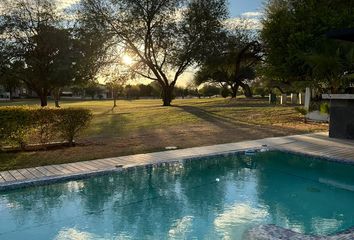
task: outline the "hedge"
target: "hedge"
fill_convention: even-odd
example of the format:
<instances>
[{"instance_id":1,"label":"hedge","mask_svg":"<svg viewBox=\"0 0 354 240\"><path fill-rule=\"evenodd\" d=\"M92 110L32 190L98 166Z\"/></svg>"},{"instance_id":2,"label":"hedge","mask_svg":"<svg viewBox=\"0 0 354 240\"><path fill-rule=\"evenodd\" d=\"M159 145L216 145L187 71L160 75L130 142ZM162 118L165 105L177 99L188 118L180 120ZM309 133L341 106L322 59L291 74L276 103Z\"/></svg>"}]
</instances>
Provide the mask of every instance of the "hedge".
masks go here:
<instances>
[{"instance_id":1,"label":"hedge","mask_svg":"<svg viewBox=\"0 0 354 240\"><path fill-rule=\"evenodd\" d=\"M17 144L23 149L30 140L31 143L38 142L44 144L54 140L55 139L59 139L67 141L72 146L75 138L81 130L87 127L92 117L90 110L79 108L42 108L23 106L7 107L0 107L0 145L10 145Z\"/></svg>"}]
</instances>

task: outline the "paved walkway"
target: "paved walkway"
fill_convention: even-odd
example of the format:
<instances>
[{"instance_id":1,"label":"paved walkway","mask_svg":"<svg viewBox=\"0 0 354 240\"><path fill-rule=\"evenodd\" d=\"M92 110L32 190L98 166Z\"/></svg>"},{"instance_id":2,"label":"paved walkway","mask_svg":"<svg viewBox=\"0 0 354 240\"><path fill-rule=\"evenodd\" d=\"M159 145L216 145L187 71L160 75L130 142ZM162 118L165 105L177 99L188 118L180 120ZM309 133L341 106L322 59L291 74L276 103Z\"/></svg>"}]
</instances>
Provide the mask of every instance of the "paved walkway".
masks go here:
<instances>
[{"instance_id":1,"label":"paved walkway","mask_svg":"<svg viewBox=\"0 0 354 240\"><path fill-rule=\"evenodd\" d=\"M72 163L46 166L6 171L0 172L0 190L11 187L16 187L46 181L55 181L59 179L66 179L82 177L89 175L98 174L109 171L116 171L123 168L159 163L164 162L177 161L182 159L212 155L245 150L252 148L259 148L265 144L272 148L330 158L354 163L354 141L340 140L329 139L326 133L315 133L317 134L298 135L285 137L269 138L259 140L242 142L200 147L160 152L119 157Z\"/></svg>"}]
</instances>

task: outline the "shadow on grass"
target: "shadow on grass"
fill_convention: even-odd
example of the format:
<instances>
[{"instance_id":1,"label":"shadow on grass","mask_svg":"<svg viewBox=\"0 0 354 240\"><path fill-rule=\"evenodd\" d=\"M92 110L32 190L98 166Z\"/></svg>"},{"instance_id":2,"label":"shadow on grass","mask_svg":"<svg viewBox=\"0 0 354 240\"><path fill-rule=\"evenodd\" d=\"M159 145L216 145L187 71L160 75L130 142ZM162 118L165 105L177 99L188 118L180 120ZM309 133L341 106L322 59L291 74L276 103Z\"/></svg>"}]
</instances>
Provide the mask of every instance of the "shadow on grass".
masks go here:
<instances>
[{"instance_id":1,"label":"shadow on grass","mask_svg":"<svg viewBox=\"0 0 354 240\"><path fill-rule=\"evenodd\" d=\"M216 126L227 130L233 128L237 127L239 132L242 129L246 130L244 134L247 134L247 129L257 131L262 131L262 133L266 133L272 135L287 135L290 133L299 134L303 133L307 133L308 131L290 128L288 127L283 127L265 124L259 124L243 122L234 118L227 116L222 116L213 112L208 111L197 107L191 106L175 106L207 122Z\"/></svg>"}]
</instances>

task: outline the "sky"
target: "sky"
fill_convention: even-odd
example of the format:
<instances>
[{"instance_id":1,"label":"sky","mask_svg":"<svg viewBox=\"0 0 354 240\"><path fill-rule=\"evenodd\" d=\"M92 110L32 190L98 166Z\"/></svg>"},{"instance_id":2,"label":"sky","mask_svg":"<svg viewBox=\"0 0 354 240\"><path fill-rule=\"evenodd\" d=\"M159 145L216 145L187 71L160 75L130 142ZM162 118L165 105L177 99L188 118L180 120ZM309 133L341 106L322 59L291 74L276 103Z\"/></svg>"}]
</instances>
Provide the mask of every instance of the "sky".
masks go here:
<instances>
[{"instance_id":1,"label":"sky","mask_svg":"<svg viewBox=\"0 0 354 240\"><path fill-rule=\"evenodd\" d=\"M238 17L245 13L250 12L261 12L262 10L263 4L263 0L229 0L230 8L230 13L231 17Z\"/></svg>"},{"instance_id":2,"label":"sky","mask_svg":"<svg viewBox=\"0 0 354 240\"><path fill-rule=\"evenodd\" d=\"M240 26L245 25L241 23L244 22L244 19L247 19L247 24L248 24L247 28L254 29L261 29L262 27L261 23L260 22L262 16L264 0L229 0L229 5L230 19L229 19L225 22L225 26L228 27L233 28L236 26Z\"/></svg>"}]
</instances>

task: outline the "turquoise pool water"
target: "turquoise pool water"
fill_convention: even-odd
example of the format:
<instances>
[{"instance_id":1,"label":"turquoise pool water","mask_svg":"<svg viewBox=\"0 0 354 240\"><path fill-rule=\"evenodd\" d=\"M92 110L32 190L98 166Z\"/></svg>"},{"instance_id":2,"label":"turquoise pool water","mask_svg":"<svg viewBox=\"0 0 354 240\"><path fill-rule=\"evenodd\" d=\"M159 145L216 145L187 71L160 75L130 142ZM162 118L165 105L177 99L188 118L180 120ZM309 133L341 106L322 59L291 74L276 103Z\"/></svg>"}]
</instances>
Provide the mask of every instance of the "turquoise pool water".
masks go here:
<instances>
[{"instance_id":1,"label":"turquoise pool water","mask_svg":"<svg viewBox=\"0 0 354 240\"><path fill-rule=\"evenodd\" d=\"M140 168L88 179L44 186L40 186L4 192L0 192L0 239L177 239L241 239L244 232L252 226L270 223L302 233L324 235L344 230L354 225L354 166L316 160L296 155L279 152L266 152L250 156L237 155L225 157L214 157L203 160L197 160L146 168Z\"/></svg>"}]
</instances>

